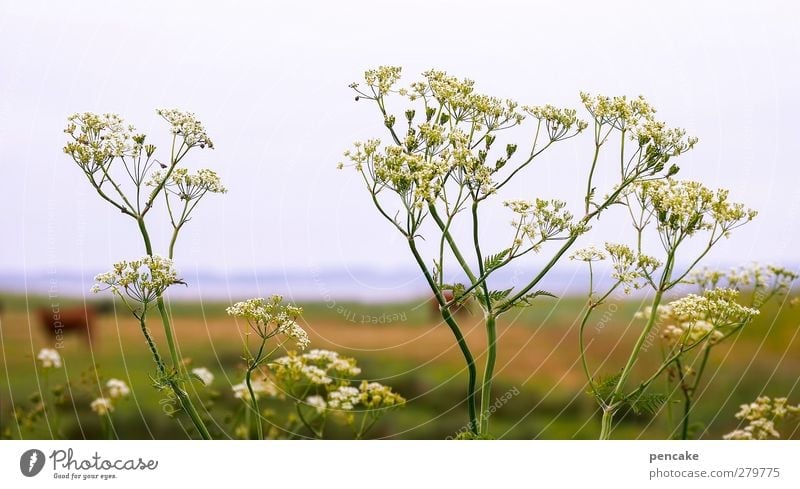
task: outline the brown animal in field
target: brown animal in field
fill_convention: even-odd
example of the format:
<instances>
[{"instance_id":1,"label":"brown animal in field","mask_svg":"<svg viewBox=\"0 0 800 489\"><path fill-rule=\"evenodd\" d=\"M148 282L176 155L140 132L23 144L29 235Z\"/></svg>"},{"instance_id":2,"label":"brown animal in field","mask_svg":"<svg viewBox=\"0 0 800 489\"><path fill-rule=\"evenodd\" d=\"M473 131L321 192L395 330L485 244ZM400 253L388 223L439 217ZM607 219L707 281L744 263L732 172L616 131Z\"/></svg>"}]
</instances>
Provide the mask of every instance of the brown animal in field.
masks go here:
<instances>
[{"instance_id":1,"label":"brown animal in field","mask_svg":"<svg viewBox=\"0 0 800 489\"><path fill-rule=\"evenodd\" d=\"M35 312L39 323L43 329L46 337L51 341L53 346L58 347L62 346L65 336L71 334L81 334L85 336L88 345L91 346L95 337L94 326L97 316L113 310L113 303L101 303L99 304L87 304L83 306L77 306L64 308L56 304L50 307L38 308Z\"/></svg>"},{"instance_id":2,"label":"brown animal in field","mask_svg":"<svg viewBox=\"0 0 800 489\"><path fill-rule=\"evenodd\" d=\"M437 320L443 320L439 302L435 296L432 296L429 302L430 306L431 317ZM463 303L453 304L450 308L451 314L454 316L465 316L469 311L467 305ZM442 295L446 303L453 300L454 294L452 290L444 289L446 290L442 290Z\"/></svg>"}]
</instances>

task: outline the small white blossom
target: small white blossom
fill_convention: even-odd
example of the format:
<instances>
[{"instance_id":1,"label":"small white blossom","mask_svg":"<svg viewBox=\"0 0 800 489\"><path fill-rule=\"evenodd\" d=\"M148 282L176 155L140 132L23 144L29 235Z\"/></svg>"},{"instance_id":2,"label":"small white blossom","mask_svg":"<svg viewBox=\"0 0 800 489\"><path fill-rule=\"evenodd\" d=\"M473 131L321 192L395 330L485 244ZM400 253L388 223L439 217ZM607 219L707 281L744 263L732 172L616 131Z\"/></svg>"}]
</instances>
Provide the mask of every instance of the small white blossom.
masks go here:
<instances>
[{"instance_id":1,"label":"small white blossom","mask_svg":"<svg viewBox=\"0 0 800 489\"><path fill-rule=\"evenodd\" d=\"M62 360L60 354L56 350L48 348L42 348L37 355L37 359L41 362L42 368L60 368L62 365Z\"/></svg>"},{"instance_id":2,"label":"small white blossom","mask_svg":"<svg viewBox=\"0 0 800 489\"><path fill-rule=\"evenodd\" d=\"M95 293L108 289L121 296L123 293L132 299L144 303L152 302L170 286L181 282L171 260L157 255L143 257L139 260L123 261L114 264L111 271L97 275L94 279L99 283L91 289Z\"/></svg>"},{"instance_id":3,"label":"small white blossom","mask_svg":"<svg viewBox=\"0 0 800 489\"><path fill-rule=\"evenodd\" d=\"M298 348L304 349L309 345L310 341L306 331L296 322L302 312L302 308L282 304L283 297L279 295L273 295L269 299L259 298L249 299L235 304L226 310L229 315L247 320L250 325L264 340L280 334L294 340Z\"/></svg>"},{"instance_id":4,"label":"small white blossom","mask_svg":"<svg viewBox=\"0 0 800 489\"><path fill-rule=\"evenodd\" d=\"M295 385L304 386L309 384L321 386L336 386L348 383L350 379L361 373L361 369L357 366L355 359L341 356L336 352L319 349L315 349L301 355L293 354L274 360L274 373L278 382L288 389Z\"/></svg>"},{"instance_id":5,"label":"small white blossom","mask_svg":"<svg viewBox=\"0 0 800 489\"><path fill-rule=\"evenodd\" d=\"M111 412L115 409L111 400L103 397L100 397L91 402L90 406L92 410L99 416L103 416Z\"/></svg>"},{"instance_id":6,"label":"small white blossom","mask_svg":"<svg viewBox=\"0 0 800 489\"><path fill-rule=\"evenodd\" d=\"M723 189L711 190L698 182L667 179L645 181L640 184L640 199L651 207L658 224L658 228L666 244L675 245L675 236L690 236L699 231L715 231L727 237L731 230L744 224L755 218L758 212L747 208L742 204L728 202L729 191Z\"/></svg>"},{"instance_id":7,"label":"small white blossom","mask_svg":"<svg viewBox=\"0 0 800 489\"><path fill-rule=\"evenodd\" d=\"M359 389L351 386L341 386L328 394L328 407L332 409L345 411L355 409L353 408L361 402L361 393Z\"/></svg>"},{"instance_id":8,"label":"small white blossom","mask_svg":"<svg viewBox=\"0 0 800 489\"><path fill-rule=\"evenodd\" d=\"M206 146L210 148L214 147L212 142L208 136L204 127L201 122L197 119L193 113L183 111L176 109L157 109L157 114L164 118L170 125L173 134L182 136L186 144L190 147L197 145L202 148Z\"/></svg>"},{"instance_id":9,"label":"small white blossom","mask_svg":"<svg viewBox=\"0 0 800 489\"><path fill-rule=\"evenodd\" d=\"M135 128L125 123L123 119L116 114L98 114L86 112L71 115L68 119L68 124L64 131L71 139L64 148L64 152L70 155L77 164L87 173L94 173L101 168L107 168L114 158L119 158L133 154L140 148L135 138L143 142L143 136L135 136Z\"/></svg>"},{"instance_id":10,"label":"small white blossom","mask_svg":"<svg viewBox=\"0 0 800 489\"><path fill-rule=\"evenodd\" d=\"M581 249L579 249L572 253L569 258L572 260L576 260L588 262L601 261L606 259L606 254L602 251L593 246L589 246Z\"/></svg>"},{"instance_id":11,"label":"small white blossom","mask_svg":"<svg viewBox=\"0 0 800 489\"><path fill-rule=\"evenodd\" d=\"M323 414L327 407L327 404L323 397L318 395L314 395L306 398L306 404L316 409L317 414Z\"/></svg>"},{"instance_id":12,"label":"small white blossom","mask_svg":"<svg viewBox=\"0 0 800 489\"><path fill-rule=\"evenodd\" d=\"M519 220L512 222L512 226L518 229L518 239L525 238L532 244L535 250L545 241L556 237L564 231L574 232L578 230L572 225L573 215L566 208L566 203L558 200L546 200L537 198L532 202L520 200L507 201L503 204L519 216ZM519 241L514 245L520 245Z\"/></svg>"},{"instance_id":13,"label":"small white blossom","mask_svg":"<svg viewBox=\"0 0 800 489\"><path fill-rule=\"evenodd\" d=\"M634 289L638 289L645 285L644 280L649 276L660 266L660 262L656 259L647 255L634 253L632 249L625 245L612 243L605 243L605 249L611 259L613 268L612 277L624 286L624 293L629 293Z\"/></svg>"},{"instance_id":14,"label":"small white blossom","mask_svg":"<svg viewBox=\"0 0 800 489\"><path fill-rule=\"evenodd\" d=\"M748 425L741 429L736 430L723 436L726 440L750 440L779 439L781 435L776 428L776 423L789 416L797 416L800 412L800 405L793 406L789 404L786 398L772 398L765 396L760 396L753 403L740 405L740 411L734 416L740 420L747 421Z\"/></svg>"},{"instance_id":15,"label":"small white blossom","mask_svg":"<svg viewBox=\"0 0 800 489\"><path fill-rule=\"evenodd\" d=\"M119 398L126 397L130 394L130 390L128 386L124 381L117 379L109 379L106 384L106 387L108 391L108 394L111 399L115 399Z\"/></svg>"},{"instance_id":16,"label":"small white blossom","mask_svg":"<svg viewBox=\"0 0 800 489\"><path fill-rule=\"evenodd\" d=\"M691 294L664 305L660 305L657 310L657 318L658 324L662 325L662 337L669 343L675 345L691 345L705 339L711 343L715 343L723 339L726 333L747 323L751 318L760 312L756 309L743 306L736 302L739 295L738 291L731 289L714 289L705 291L700 295ZM648 320L652 311L649 308L637 313L635 317Z\"/></svg>"},{"instance_id":17,"label":"small white blossom","mask_svg":"<svg viewBox=\"0 0 800 489\"><path fill-rule=\"evenodd\" d=\"M696 285L702 289L706 289L722 287L740 290L751 289L754 298L753 305L759 307L770 297L786 295L791 288L793 283L798 277L798 273L785 268L772 265L760 265L755 263L750 265L737 267L722 271L706 268L695 271L690 274L686 282Z\"/></svg>"},{"instance_id":18,"label":"small white blossom","mask_svg":"<svg viewBox=\"0 0 800 489\"><path fill-rule=\"evenodd\" d=\"M275 397L279 395L277 388L273 382L268 379L259 380L251 379L251 386L257 400L263 395L271 397ZM247 401L251 400L249 390L246 381L231 386L235 398Z\"/></svg>"},{"instance_id":19,"label":"small white blossom","mask_svg":"<svg viewBox=\"0 0 800 489\"><path fill-rule=\"evenodd\" d=\"M165 182L166 173L162 170L155 171L147 183L148 186L157 187L163 183L165 188L170 192L176 195L183 200L195 200L201 198L206 192L217 193L226 193L227 189L223 186L219 177L213 170L207 169L200 169L196 174L190 174L186 168L174 168L169 175L168 179Z\"/></svg>"},{"instance_id":20,"label":"small white blossom","mask_svg":"<svg viewBox=\"0 0 800 489\"><path fill-rule=\"evenodd\" d=\"M208 386L212 383L214 379L214 375L212 374L210 370L204 367L198 367L193 369L190 371L202 381L204 385Z\"/></svg>"}]
</instances>

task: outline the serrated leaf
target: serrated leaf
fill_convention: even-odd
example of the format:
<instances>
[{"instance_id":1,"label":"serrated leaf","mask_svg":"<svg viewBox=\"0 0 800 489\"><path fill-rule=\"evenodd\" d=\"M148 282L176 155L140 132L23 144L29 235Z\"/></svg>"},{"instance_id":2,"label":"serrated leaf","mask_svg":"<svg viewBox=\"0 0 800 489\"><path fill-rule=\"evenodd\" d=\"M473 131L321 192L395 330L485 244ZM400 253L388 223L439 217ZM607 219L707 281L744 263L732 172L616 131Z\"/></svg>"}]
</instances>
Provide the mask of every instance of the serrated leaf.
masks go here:
<instances>
[{"instance_id":1,"label":"serrated leaf","mask_svg":"<svg viewBox=\"0 0 800 489\"><path fill-rule=\"evenodd\" d=\"M632 411L637 414L647 414L652 415L656 413L667 400L667 396L660 393L643 393L636 397L629 400L627 403Z\"/></svg>"},{"instance_id":2,"label":"serrated leaf","mask_svg":"<svg viewBox=\"0 0 800 489\"><path fill-rule=\"evenodd\" d=\"M594 395L604 402L609 404L614 390L622 374L618 373L607 377L599 377L597 381L594 384L594 392L591 388L587 390L587 393Z\"/></svg>"},{"instance_id":3,"label":"serrated leaf","mask_svg":"<svg viewBox=\"0 0 800 489\"><path fill-rule=\"evenodd\" d=\"M485 257L484 262L484 271L487 272L501 265L511 250L510 248L502 251L496 254Z\"/></svg>"},{"instance_id":4,"label":"serrated leaf","mask_svg":"<svg viewBox=\"0 0 800 489\"><path fill-rule=\"evenodd\" d=\"M506 298L513 290L513 288L508 288L510 289L491 291L489 293L489 297L490 301L495 302L500 301Z\"/></svg>"},{"instance_id":5,"label":"serrated leaf","mask_svg":"<svg viewBox=\"0 0 800 489\"><path fill-rule=\"evenodd\" d=\"M554 298L558 298L556 295L548 291L542 290L538 290L534 292L523 296L513 305L516 307L524 307L532 305L532 301L537 297L541 296L545 296Z\"/></svg>"}]
</instances>

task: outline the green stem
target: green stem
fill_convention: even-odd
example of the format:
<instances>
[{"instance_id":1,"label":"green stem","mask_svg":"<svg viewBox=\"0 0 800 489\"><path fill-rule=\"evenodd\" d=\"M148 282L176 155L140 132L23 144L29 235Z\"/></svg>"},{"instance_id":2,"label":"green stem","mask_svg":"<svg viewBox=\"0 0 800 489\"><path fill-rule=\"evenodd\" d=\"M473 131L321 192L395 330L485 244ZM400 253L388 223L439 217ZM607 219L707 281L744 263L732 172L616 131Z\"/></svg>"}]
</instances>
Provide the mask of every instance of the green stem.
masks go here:
<instances>
[{"instance_id":1,"label":"green stem","mask_svg":"<svg viewBox=\"0 0 800 489\"><path fill-rule=\"evenodd\" d=\"M166 374L166 368L164 363L158 351L154 341L151 336L146 324L144 314L143 312L140 318L140 327L145 338L154 360L157 365L159 373L162 376Z\"/></svg>"},{"instance_id":2,"label":"green stem","mask_svg":"<svg viewBox=\"0 0 800 489\"><path fill-rule=\"evenodd\" d=\"M630 374L641 352L642 347L655 323L657 316L656 312L663 296L663 291L658 289L652 303L650 316L646 325L642 331L623 370L612 394L612 403L618 397L624 387L625 382Z\"/></svg>"},{"instance_id":3,"label":"green stem","mask_svg":"<svg viewBox=\"0 0 800 489\"><path fill-rule=\"evenodd\" d=\"M251 403L252 410L255 416L256 422L256 429L257 435L259 440L263 440L263 430L260 411L258 403L256 396L252 387L251 381L252 369L248 369L246 375L246 383L250 395Z\"/></svg>"},{"instance_id":4,"label":"green stem","mask_svg":"<svg viewBox=\"0 0 800 489\"><path fill-rule=\"evenodd\" d=\"M602 440L606 440L610 439L610 435L612 430L613 420L614 416L616 412L616 408L608 408L603 409L603 414L601 420L601 431L599 439Z\"/></svg>"},{"instance_id":5,"label":"green stem","mask_svg":"<svg viewBox=\"0 0 800 489\"><path fill-rule=\"evenodd\" d=\"M429 211L431 216L437 224L443 233L454 256L464 271L471 282L476 284L477 278L467 263L450 233L448 228L442 220L437 211L434 205L430 204L429 207Z\"/></svg>"},{"instance_id":6,"label":"green stem","mask_svg":"<svg viewBox=\"0 0 800 489\"><path fill-rule=\"evenodd\" d=\"M171 380L170 384L182 407L190 417L201 436L205 439L212 439L208 430L190 399L179 383L185 376L185 368L180 360L172 326L169 316L164 303L163 297L159 296L156 302L161 317L174 370L178 375L178 380ZM137 222L144 241L146 252L149 256L153 256L152 245L143 218L139 217Z\"/></svg>"},{"instance_id":7,"label":"green stem","mask_svg":"<svg viewBox=\"0 0 800 489\"><path fill-rule=\"evenodd\" d=\"M255 358L252 361L250 367L248 367L246 374L246 383L250 396L252 409L256 418L256 426L258 438L260 440L264 440L263 429L261 418L261 413L256 395L252 387L251 381L252 373L258 366L261 360L266 340L264 339Z\"/></svg>"},{"instance_id":8,"label":"green stem","mask_svg":"<svg viewBox=\"0 0 800 489\"><path fill-rule=\"evenodd\" d=\"M684 384L685 381L684 374L681 370L682 366L679 359L676 359L676 365L679 370L680 381L681 383L681 389L684 399L683 414L681 424L681 440L687 440L689 433L689 420L692 402L692 396L689 387Z\"/></svg>"},{"instance_id":9,"label":"green stem","mask_svg":"<svg viewBox=\"0 0 800 489\"><path fill-rule=\"evenodd\" d=\"M487 357L481 390L481 400L480 423L478 434L484 436L488 435L489 421L489 406L492 401L491 396L492 385L496 360L496 345L497 340L496 333L496 319L494 315L489 314L486 319L486 324L488 347Z\"/></svg>"},{"instance_id":10,"label":"green stem","mask_svg":"<svg viewBox=\"0 0 800 489\"><path fill-rule=\"evenodd\" d=\"M408 241L410 249L425 277L439 304L443 318L450 328L454 336L467 364L468 374L468 388L467 399L470 429L473 433L477 433L478 425L476 411L476 398L475 394L476 388L477 371L474 359L463 335L460 329L448 308L442 307L447 303L438 287L437 287L416 247L413 237L409 237Z\"/></svg>"},{"instance_id":11,"label":"green stem","mask_svg":"<svg viewBox=\"0 0 800 489\"><path fill-rule=\"evenodd\" d=\"M702 354L700 367L699 367L694 381L691 387L683 385L684 381L684 373L679 369L682 385L682 390L684 397L684 406L681 433L682 433L682 439L684 440L688 439L690 420L693 398L708 360L710 353L710 347L707 346ZM679 359L676 359L676 364L678 368L681 369L681 364Z\"/></svg>"},{"instance_id":12,"label":"green stem","mask_svg":"<svg viewBox=\"0 0 800 489\"><path fill-rule=\"evenodd\" d=\"M585 213L588 214L589 212L591 200L593 194L592 189L592 181L599 155L601 144L595 144L595 150L594 155L587 181L586 195L585 200Z\"/></svg>"}]
</instances>

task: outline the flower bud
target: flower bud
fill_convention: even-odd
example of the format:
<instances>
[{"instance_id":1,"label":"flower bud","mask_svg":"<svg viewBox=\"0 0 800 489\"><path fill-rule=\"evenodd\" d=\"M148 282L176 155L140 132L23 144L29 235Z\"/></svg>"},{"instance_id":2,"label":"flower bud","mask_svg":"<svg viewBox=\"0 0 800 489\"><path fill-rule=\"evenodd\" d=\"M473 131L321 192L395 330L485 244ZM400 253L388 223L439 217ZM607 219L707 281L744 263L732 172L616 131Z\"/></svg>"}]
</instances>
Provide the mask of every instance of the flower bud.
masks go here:
<instances>
[{"instance_id":1,"label":"flower bud","mask_svg":"<svg viewBox=\"0 0 800 489\"><path fill-rule=\"evenodd\" d=\"M515 153L517 149L517 145L515 144L507 144L506 148L507 158L511 158L511 156Z\"/></svg>"}]
</instances>

